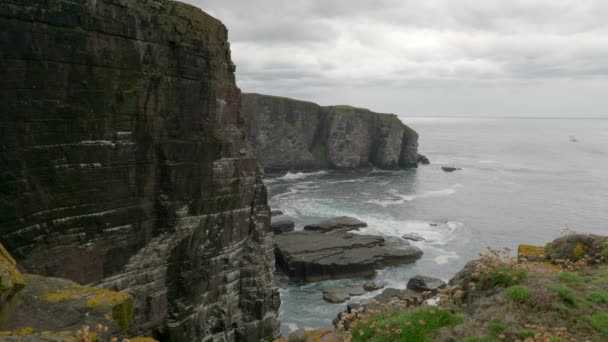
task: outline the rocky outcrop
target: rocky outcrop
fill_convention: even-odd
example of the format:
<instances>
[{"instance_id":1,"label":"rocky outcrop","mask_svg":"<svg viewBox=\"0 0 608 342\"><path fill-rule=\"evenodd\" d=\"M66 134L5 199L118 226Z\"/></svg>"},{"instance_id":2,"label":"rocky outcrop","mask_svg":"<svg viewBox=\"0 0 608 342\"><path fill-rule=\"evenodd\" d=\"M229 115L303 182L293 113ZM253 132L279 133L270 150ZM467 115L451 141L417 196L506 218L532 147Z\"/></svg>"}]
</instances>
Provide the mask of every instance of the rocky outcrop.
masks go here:
<instances>
[{"instance_id":1,"label":"rocky outcrop","mask_svg":"<svg viewBox=\"0 0 608 342\"><path fill-rule=\"evenodd\" d=\"M440 279L424 276L418 275L409 279L407 285L407 289L422 292L430 291L434 293L441 288L445 287L446 283Z\"/></svg>"},{"instance_id":2,"label":"rocky outcrop","mask_svg":"<svg viewBox=\"0 0 608 342\"><path fill-rule=\"evenodd\" d=\"M135 317L130 329L131 335L150 334L171 341L234 340L257 341L277 333L278 293L271 280L274 268L273 245L266 191L256 159L247 152L240 104L225 26L195 7L168 0L62 0L34 1L8 0L0 2L0 114L0 165L0 239L26 272L71 279L77 282L130 293L134 299Z\"/></svg>"},{"instance_id":3,"label":"rocky outcrop","mask_svg":"<svg viewBox=\"0 0 608 342\"><path fill-rule=\"evenodd\" d=\"M278 219L276 220L272 219L271 224L271 228L275 235L276 234L281 234L289 232L294 230L295 229L295 225L293 221L286 219Z\"/></svg>"},{"instance_id":4,"label":"rocky outcrop","mask_svg":"<svg viewBox=\"0 0 608 342\"><path fill-rule=\"evenodd\" d=\"M242 111L246 118L249 143L265 169L269 172L292 170L311 170L327 168L340 169L349 169L373 167L392 169L416 167L418 162L417 148L418 144L418 136L416 132L402 123L396 115L375 113L365 109L343 106L322 107L314 103L279 97L254 94L243 94Z\"/></svg>"},{"instance_id":5,"label":"rocky outcrop","mask_svg":"<svg viewBox=\"0 0 608 342\"><path fill-rule=\"evenodd\" d=\"M63 341L65 337L72 337L76 331L84 326L93 327L100 325L105 328L98 330L97 335L102 334L108 336L123 337L133 319L133 298L125 293L109 291L104 289L82 286L66 279L54 278L28 274L23 275L17 269L15 261L0 243L0 335L3 340L13 340L18 341L31 339L32 341L51 340Z\"/></svg>"}]
</instances>

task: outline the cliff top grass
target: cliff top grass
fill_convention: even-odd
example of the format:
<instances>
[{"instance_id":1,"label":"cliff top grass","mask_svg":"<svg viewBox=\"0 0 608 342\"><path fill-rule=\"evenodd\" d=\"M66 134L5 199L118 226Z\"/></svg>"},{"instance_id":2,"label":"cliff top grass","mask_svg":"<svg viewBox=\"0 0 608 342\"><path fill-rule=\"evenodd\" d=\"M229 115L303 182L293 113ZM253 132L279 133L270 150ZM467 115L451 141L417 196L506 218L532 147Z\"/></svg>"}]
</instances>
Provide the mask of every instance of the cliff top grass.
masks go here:
<instances>
[{"instance_id":1,"label":"cliff top grass","mask_svg":"<svg viewBox=\"0 0 608 342\"><path fill-rule=\"evenodd\" d=\"M438 307L430 306L385 305L385 309L367 312L364 308L357 310L338 323L338 328L346 328L345 335L352 336L353 341L465 341L469 342L508 341L532 342L537 341L565 342L570 341L608 341L608 265L601 249L605 241L604 237L570 234L551 243L553 256L570 255L570 259L550 259L543 246L524 245L519 248L517 258L510 255L509 250L490 250L454 277L448 287L439 291ZM586 254L579 257L574 250L579 244Z\"/></svg>"}]
</instances>

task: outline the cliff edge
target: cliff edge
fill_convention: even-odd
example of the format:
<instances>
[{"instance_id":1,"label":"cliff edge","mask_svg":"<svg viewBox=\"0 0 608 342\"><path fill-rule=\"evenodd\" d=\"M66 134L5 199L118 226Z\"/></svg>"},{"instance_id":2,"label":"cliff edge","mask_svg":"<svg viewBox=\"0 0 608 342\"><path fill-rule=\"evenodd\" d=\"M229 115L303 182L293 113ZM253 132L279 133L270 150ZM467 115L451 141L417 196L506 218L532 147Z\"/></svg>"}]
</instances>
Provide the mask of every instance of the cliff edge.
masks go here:
<instances>
[{"instance_id":1,"label":"cliff edge","mask_svg":"<svg viewBox=\"0 0 608 342\"><path fill-rule=\"evenodd\" d=\"M220 22L195 7L169 0L57 0L39 1L7 0L0 2L0 114L0 165L0 240L25 272L65 278L81 283L129 293L134 299L134 320L130 327L130 335L151 334L160 340L183 341L206 340L239 340L256 341L274 335L278 330L279 293L272 283L274 260L266 191L256 159L247 152L240 109L240 90L236 87L226 28Z\"/></svg>"},{"instance_id":2,"label":"cliff edge","mask_svg":"<svg viewBox=\"0 0 608 342\"><path fill-rule=\"evenodd\" d=\"M347 106L337 106L323 107L316 104L287 98L255 94L242 94L242 112L245 116L249 143L265 170L271 172L325 169L352 169L374 167L389 169L416 167L418 162L418 134L412 129L402 123L396 115L377 113L364 109Z\"/></svg>"}]
</instances>

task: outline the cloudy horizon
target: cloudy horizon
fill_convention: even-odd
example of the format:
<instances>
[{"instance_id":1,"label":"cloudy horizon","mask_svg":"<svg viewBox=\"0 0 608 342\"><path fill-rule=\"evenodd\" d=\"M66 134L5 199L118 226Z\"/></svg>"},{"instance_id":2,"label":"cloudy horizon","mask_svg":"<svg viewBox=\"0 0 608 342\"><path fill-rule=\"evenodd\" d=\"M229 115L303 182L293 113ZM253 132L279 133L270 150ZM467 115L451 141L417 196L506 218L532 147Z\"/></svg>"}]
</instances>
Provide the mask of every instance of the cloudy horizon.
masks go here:
<instances>
[{"instance_id":1,"label":"cloudy horizon","mask_svg":"<svg viewBox=\"0 0 608 342\"><path fill-rule=\"evenodd\" d=\"M608 117L606 89L608 84L608 1L527 0L501 1L497 0L421 1L387 0L373 1L342 0L332 1L315 0L271 1L185 0L219 19L228 27L233 59L237 67L237 82L242 91L284 96L317 102L323 105L346 104L407 116L506 116L543 117Z\"/></svg>"}]
</instances>

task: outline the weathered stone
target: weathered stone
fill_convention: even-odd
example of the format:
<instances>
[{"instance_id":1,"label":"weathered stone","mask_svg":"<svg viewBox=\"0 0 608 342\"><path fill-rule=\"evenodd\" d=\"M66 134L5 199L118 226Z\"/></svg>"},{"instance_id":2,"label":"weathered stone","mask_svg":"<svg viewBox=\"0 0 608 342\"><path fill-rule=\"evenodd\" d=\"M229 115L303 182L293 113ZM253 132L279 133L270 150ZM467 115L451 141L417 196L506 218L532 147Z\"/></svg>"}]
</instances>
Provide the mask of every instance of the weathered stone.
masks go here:
<instances>
[{"instance_id":1,"label":"weathered stone","mask_svg":"<svg viewBox=\"0 0 608 342\"><path fill-rule=\"evenodd\" d=\"M281 219L283 220L272 220L271 223L271 229L273 230L274 234L281 234L292 231L294 230L295 226L294 222L290 220L286 219Z\"/></svg>"},{"instance_id":2,"label":"weathered stone","mask_svg":"<svg viewBox=\"0 0 608 342\"><path fill-rule=\"evenodd\" d=\"M348 169L375 167L390 169L396 169L402 167L416 167L418 162L417 148L418 144L418 136L416 132L402 123L396 115L375 113L368 110L346 106L322 107L314 103L279 97L254 94L243 94L242 111L248 121L248 139L262 165L267 172L273 172L291 170L312 170L325 168Z\"/></svg>"},{"instance_id":3,"label":"weathered stone","mask_svg":"<svg viewBox=\"0 0 608 342\"><path fill-rule=\"evenodd\" d=\"M422 292L428 291L435 292L439 289L445 287L446 283L440 279L418 275L409 279L407 285L407 289Z\"/></svg>"},{"instance_id":4,"label":"weathered stone","mask_svg":"<svg viewBox=\"0 0 608 342\"><path fill-rule=\"evenodd\" d=\"M192 6L169 0L58 0L38 1L7 0L0 2L1 50L0 101L0 161L2 165L0 212L0 239L26 272L59 277L114 290L127 291L134 296L135 316L129 335L155 333L164 340L194 341L211 340L237 340L256 341L278 332L277 311L280 299L272 280L274 265L272 236L266 190L257 162L247 149L240 106L240 92L236 85L226 29L219 21Z\"/></svg>"},{"instance_id":5,"label":"weathered stone","mask_svg":"<svg viewBox=\"0 0 608 342\"><path fill-rule=\"evenodd\" d=\"M342 217L337 217L314 224L306 225L303 230L310 231L318 231L323 233L333 231L347 231L359 228L367 227L367 223L361 221L355 218L344 216L340 216Z\"/></svg>"},{"instance_id":6,"label":"weathered stone","mask_svg":"<svg viewBox=\"0 0 608 342\"><path fill-rule=\"evenodd\" d=\"M330 234L326 234L315 232L291 232L275 236L275 250L277 266L287 274L292 281L302 281L307 282L331 279L349 278L370 276L374 274L376 269L389 265L409 263L413 262L421 257L423 251L413 246L405 246L393 247L385 246L385 240L382 236L361 235L339 232L334 232Z\"/></svg>"},{"instance_id":7,"label":"weathered stone","mask_svg":"<svg viewBox=\"0 0 608 342\"><path fill-rule=\"evenodd\" d=\"M403 301L415 303L421 298L421 292L415 291L408 289L401 289L387 288L380 294L374 297L373 300L377 301L382 304L385 304L394 301Z\"/></svg>"}]
</instances>

